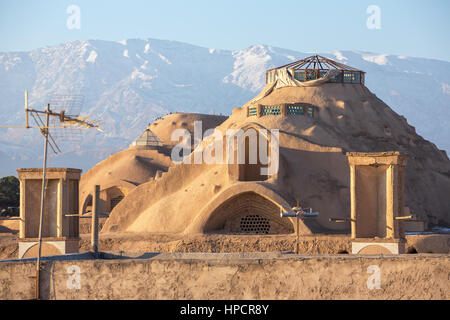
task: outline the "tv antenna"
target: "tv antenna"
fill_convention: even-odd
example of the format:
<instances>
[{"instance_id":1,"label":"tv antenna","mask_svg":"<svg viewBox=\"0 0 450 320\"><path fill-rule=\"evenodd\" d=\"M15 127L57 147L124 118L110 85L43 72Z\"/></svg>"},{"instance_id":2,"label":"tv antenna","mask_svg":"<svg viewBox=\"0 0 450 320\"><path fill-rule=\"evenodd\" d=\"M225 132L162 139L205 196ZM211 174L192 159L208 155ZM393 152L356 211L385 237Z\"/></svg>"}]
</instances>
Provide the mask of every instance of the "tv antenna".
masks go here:
<instances>
[{"instance_id":1,"label":"tv antenna","mask_svg":"<svg viewBox=\"0 0 450 320\"><path fill-rule=\"evenodd\" d=\"M103 132L99 127L100 123L79 115L83 103L84 97L80 95L54 95L50 98L45 110L37 110L28 107L28 92L25 90L25 126L0 126L0 128L22 128L26 129L35 128L39 129L44 138L43 171L41 194L39 231L39 239L38 254L36 266L36 298L40 299L39 291L40 265L42 245L43 216L44 214L46 189L47 183L46 177L47 171L47 153L49 145L55 154L62 153L56 142L58 138L72 140L81 136L81 130L94 129ZM34 125L30 125L30 118L34 120ZM53 133L49 133L51 128Z\"/></svg>"}]
</instances>

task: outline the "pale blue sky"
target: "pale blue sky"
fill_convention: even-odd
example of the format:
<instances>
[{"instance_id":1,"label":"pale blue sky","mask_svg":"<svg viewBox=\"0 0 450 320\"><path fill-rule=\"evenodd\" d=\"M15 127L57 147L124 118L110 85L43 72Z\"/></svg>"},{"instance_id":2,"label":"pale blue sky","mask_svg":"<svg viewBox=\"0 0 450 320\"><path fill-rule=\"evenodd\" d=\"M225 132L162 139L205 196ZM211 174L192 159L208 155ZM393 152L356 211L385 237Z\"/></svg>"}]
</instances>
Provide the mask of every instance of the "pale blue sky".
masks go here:
<instances>
[{"instance_id":1,"label":"pale blue sky","mask_svg":"<svg viewBox=\"0 0 450 320\"><path fill-rule=\"evenodd\" d=\"M263 44L306 52L331 52L335 50L353 50L450 60L450 0L415 1L411 0L380 1L376 0L323 0L319 1L281 0L277 1L255 0L190 0L186 1L120 0L69 0L0 0L0 51L26 51L45 46L50 46L74 40L98 39L107 40L117 40L133 38L150 38L176 40L206 47L226 49L242 49L255 44ZM69 15L65 12L71 3L79 6L81 13L81 30L70 30L65 26ZM377 5L381 10L381 30L370 30L365 26L369 15L365 12L369 5Z\"/></svg>"}]
</instances>

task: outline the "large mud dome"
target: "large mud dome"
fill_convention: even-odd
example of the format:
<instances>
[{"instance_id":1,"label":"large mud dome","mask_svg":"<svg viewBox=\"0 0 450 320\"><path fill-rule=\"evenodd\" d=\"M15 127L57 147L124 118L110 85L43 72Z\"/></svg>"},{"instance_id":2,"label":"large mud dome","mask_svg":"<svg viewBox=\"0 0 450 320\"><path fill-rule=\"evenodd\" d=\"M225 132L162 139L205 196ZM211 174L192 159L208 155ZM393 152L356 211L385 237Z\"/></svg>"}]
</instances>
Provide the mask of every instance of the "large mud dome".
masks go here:
<instances>
[{"instance_id":1,"label":"large mud dome","mask_svg":"<svg viewBox=\"0 0 450 320\"><path fill-rule=\"evenodd\" d=\"M319 211L320 215L315 222L302 227L306 233L349 232L349 225L329 222L329 217L344 218L349 216L350 209L349 180L349 167L344 151L377 152L396 150L408 155L405 186L405 204L418 219L433 225L449 226L450 204L450 162L445 152L436 148L434 144L422 138L407 121L374 95L362 84L346 84L326 83L316 87L285 87L276 89L255 104L250 102L240 108L234 109L232 115L216 128L224 134L227 129L250 128L279 129L280 165L278 173L262 181L239 181L239 176L230 166L205 164L194 165L182 164L170 167L160 179L141 184L130 192L112 212L102 231L116 231L189 233L204 232L209 217L220 204L232 197L251 190L264 197L269 198L281 207L295 205L295 200L299 198L303 206ZM249 109L262 105L281 105L300 104L312 107L312 115L269 115L259 116L249 114ZM172 131L169 124L164 130ZM163 130L159 123L158 130Z\"/></svg>"}]
</instances>

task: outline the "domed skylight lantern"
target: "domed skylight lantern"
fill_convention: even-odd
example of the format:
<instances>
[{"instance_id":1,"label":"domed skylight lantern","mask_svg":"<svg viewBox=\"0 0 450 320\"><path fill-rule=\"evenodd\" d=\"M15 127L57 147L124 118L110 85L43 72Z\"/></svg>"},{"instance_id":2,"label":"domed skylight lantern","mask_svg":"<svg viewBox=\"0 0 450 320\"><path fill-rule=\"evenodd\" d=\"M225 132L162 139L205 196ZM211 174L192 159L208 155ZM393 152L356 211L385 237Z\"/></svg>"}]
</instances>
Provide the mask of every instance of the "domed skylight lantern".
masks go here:
<instances>
[{"instance_id":1,"label":"domed skylight lantern","mask_svg":"<svg viewBox=\"0 0 450 320\"><path fill-rule=\"evenodd\" d=\"M149 148L154 147L158 147L163 146L163 145L159 138L148 128L129 146L131 147L136 146L141 147L145 147Z\"/></svg>"},{"instance_id":2,"label":"domed skylight lantern","mask_svg":"<svg viewBox=\"0 0 450 320\"><path fill-rule=\"evenodd\" d=\"M328 78L328 82L341 83L364 84L364 76L365 72L363 71L335 61L328 58L316 55L275 68L266 71L266 84L270 84L278 80L280 70L286 70L292 78L300 82L304 82L326 78Z\"/></svg>"}]
</instances>

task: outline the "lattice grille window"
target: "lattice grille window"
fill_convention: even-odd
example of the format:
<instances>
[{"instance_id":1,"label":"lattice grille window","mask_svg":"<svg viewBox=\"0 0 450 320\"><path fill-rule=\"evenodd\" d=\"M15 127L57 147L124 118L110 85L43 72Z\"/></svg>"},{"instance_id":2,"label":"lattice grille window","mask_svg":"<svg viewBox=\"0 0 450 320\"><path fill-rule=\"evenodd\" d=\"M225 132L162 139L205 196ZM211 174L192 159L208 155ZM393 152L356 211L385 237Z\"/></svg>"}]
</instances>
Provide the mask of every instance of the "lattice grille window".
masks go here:
<instances>
[{"instance_id":1,"label":"lattice grille window","mask_svg":"<svg viewBox=\"0 0 450 320\"><path fill-rule=\"evenodd\" d=\"M343 82L350 83L360 83L361 78L360 73L361 72L344 72L344 78Z\"/></svg>"},{"instance_id":2,"label":"lattice grille window","mask_svg":"<svg viewBox=\"0 0 450 320\"><path fill-rule=\"evenodd\" d=\"M317 77L316 71L315 70L309 71L310 70L306 71L306 81L315 80Z\"/></svg>"},{"instance_id":3,"label":"lattice grille window","mask_svg":"<svg viewBox=\"0 0 450 320\"><path fill-rule=\"evenodd\" d=\"M248 110L248 116L253 116L257 115L257 108L255 107L249 107Z\"/></svg>"},{"instance_id":4,"label":"lattice grille window","mask_svg":"<svg viewBox=\"0 0 450 320\"><path fill-rule=\"evenodd\" d=\"M279 115L281 114L281 110L280 106L268 106L264 105L260 107L262 108L261 113L263 115Z\"/></svg>"},{"instance_id":5,"label":"lattice grille window","mask_svg":"<svg viewBox=\"0 0 450 320\"><path fill-rule=\"evenodd\" d=\"M116 197L111 199L111 211L124 197L121 195L120 195Z\"/></svg>"},{"instance_id":6,"label":"lattice grille window","mask_svg":"<svg viewBox=\"0 0 450 320\"><path fill-rule=\"evenodd\" d=\"M293 105L287 105L287 114L290 115L304 115L304 108L303 106Z\"/></svg>"},{"instance_id":7,"label":"lattice grille window","mask_svg":"<svg viewBox=\"0 0 450 320\"><path fill-rule=\"evenodd\" d=\"M288 105L290 104L286 105L287 109L287 114L290 115L305 115L305 114L310 117L313 117L313 111L314 111L313 107L310 107L298 105Z\"/></svg>"},{"instance_id":8,"label":"lattice grille window","mask_svg":"<svg viewBox=\"0 0 450 320\"><path fill-rule=\"evenodd\" d=\"M270 231L270 221L266 218L262 217L258 215L248 215L246 216L241 218L240 227L241 232L247 233L264 234L268 234Z\"/></svg>"},{"instance_id":9,"label":"lattice grille window","mask_svg":"<svg viewBox=\"0 0 450 320\"><path fill-rule=\"evenodd\" d=\"M343 78L342 77L342 72L338 73L335 77L330 79L330 82L339 83L341 83Z\"/></svg>"},{"instance_id":10,"label":"lattice grille window","mask_svg":"<svg viewBox=\"0 0 450 320\"><path fill-rule=\"evenodd\" d=\"M299 81L304 82L305 80L305 71L303 70L295 70L294 73L294 78Z\"/></svg>"}]
</instances>

